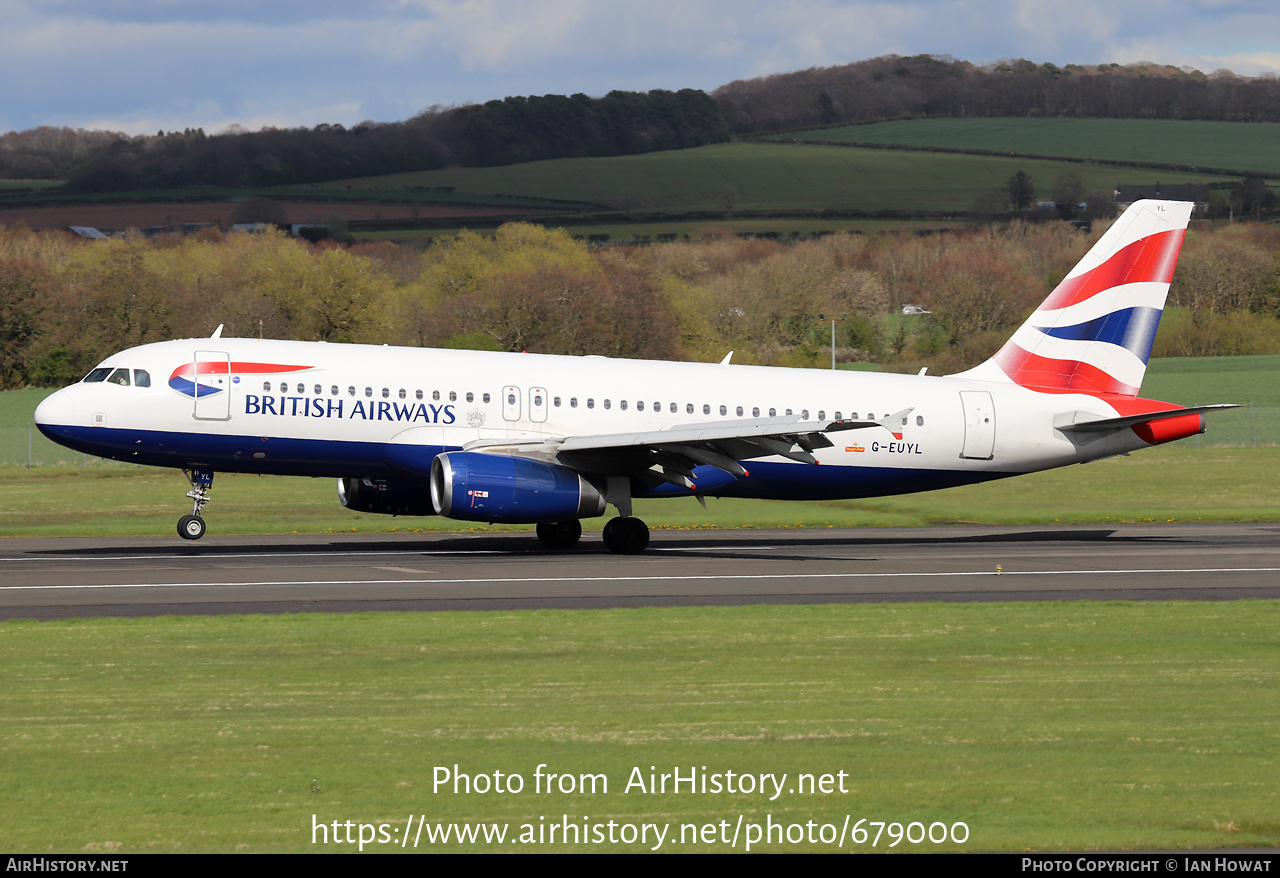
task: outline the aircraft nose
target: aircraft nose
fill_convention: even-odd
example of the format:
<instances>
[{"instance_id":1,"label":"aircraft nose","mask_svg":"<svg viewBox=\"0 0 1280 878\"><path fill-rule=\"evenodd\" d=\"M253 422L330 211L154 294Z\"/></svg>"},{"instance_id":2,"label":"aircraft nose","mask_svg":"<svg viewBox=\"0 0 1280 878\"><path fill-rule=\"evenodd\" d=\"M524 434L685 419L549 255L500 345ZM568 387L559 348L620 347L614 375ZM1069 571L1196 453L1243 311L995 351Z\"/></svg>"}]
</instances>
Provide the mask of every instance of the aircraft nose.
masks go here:
<instances>
[{"instance_id":1,"label":"aircraft nose","mask_svg":"<svg viewBox=\"0 0 1280 878\"><path fill-rule=\"evenodd\" d=\"M72 414L72 406L69 393L64 389L52 394L41 402L37 407L34 414L35 424L39 427L66 425L71 424Z\"/></svg>"}]
</instances>

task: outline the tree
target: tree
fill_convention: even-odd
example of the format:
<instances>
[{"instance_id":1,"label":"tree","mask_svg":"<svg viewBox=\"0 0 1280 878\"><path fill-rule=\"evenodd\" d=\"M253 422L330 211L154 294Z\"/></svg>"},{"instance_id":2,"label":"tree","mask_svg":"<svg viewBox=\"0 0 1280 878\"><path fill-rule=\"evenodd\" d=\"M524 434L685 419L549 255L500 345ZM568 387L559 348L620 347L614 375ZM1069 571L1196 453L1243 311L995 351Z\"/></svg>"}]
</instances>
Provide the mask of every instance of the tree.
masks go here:
<instances>
[{"instance_id":1,"label":"tree","mask_svg":"<svg viewBox=\"0 0 1280 878\"><path fill-rule=\"evenodd\" d=\"M1016 211L1023 211L1035 201L1035 190L1032 178L1024 171L1019 170L1007 181L1007 187L1012 205Z\"/></svg>"}]
</instances>

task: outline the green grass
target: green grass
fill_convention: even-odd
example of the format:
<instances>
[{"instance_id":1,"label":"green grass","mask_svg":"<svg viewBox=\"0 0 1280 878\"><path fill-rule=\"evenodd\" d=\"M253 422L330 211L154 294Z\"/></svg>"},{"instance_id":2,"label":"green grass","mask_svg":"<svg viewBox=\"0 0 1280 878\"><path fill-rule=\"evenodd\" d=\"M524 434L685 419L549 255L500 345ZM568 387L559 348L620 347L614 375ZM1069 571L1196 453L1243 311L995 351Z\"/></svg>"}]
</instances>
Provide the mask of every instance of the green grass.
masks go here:
<instances>
[{"instance_id":1,"label":"green grass","mask_svg":"<svg viewBox=\"0 0 1280 878\"><path fill-rule=\"evenodd\" d=\"M636 514L657 529L810 527L917 526L963 522L1005 525L1161 522L1174 521L1280 521L1280 448L1201 448L1185 443L1118 458L983 484L896 497L820 502L799 502L709 498L706 511L692 498L636 501ZM103 536L170 536L178 516L189 511L186 480L175 470L118 465L91 467L0 468L0 537ZM212 502L205 510L211 534L437 532L532 532L532 526L486 526L433 517L394 517L350 512L339 506L333 480L229 474L216 476ZM600 530L607 518L583 520L587 530Z\"/></svg>"},{"instance_id":2,"label":"green grass","mask_svg":"<svg viewBox=\"0 0 1280 878\"><path fill-rule=\"evenodd\" d=\"M906 145L952 149L973 149L1032 155L1215 168L1257 172L1265 176L1280 176L1280 156L1274 147L1280 136L1280 123L1159 120L1041 118L940 118L898 121L789 133L772 139L804 139L869 144ZM1139 183L1125 172L1124 183ZM1053 178L1034 175L1045 185Z\"/></svg>"},{"instance_id":3,"label":"green grass","mask_svg":"<svg viewBox=\"0 0 1280 878\"><path fill-rule=\"evenodd\" d=\"M967 212L980 191L1003 188L1012 174L1023 169L1038 181L1051 181L1068 170L1080 172L1088 189L1110 191L1119 183L1169 182L1168 171L1111 168L1051 161L773 143L736 143L623 157L564 159L490 168L461 168L340 181L364 189L400 189L410 186L454 186L461 192L490 193L602 203L625 211L724 211L722 192L730 184L737 189L736 210L833 210ZM1219 178L1184 173L1178 178L1206 183Z\"/></svg>"},{"instance_id":4,"label":"green grass","mask_svg":"<svg viewBox=\"0 0 1280 878\"><path fill-rule=\"evenodd\" d=\"M1250 847L1274 845L1280 832L1274 692L1280 684L1280 602L1076 603L880 605L130 619L0 623L6 696L0 727L4 811L0 847L15 852L311 851L312 821L404 825L410 814L441 821L530 823L605 821L707 824L728 821L843 824L843 818L969 825L969 843L899 849L991 851ZM647 778L650 768L788 774L782 795L623 792L635 767ZM465 774L521 774L522 794L457 794L433 790L434 769L456 765ZM555 773L604 773L609 792L536 794L533 776L538 764ZM844 771L847 793L794 793L796 774ZM758 845L754 850L834 852L834 843ZM537 850L642 850L642 845L556 845ZM685 843L664 850L729 850L728 846ZM480 845L463 850L522 850L521 845Z\"/></svg>"}]
</instances>

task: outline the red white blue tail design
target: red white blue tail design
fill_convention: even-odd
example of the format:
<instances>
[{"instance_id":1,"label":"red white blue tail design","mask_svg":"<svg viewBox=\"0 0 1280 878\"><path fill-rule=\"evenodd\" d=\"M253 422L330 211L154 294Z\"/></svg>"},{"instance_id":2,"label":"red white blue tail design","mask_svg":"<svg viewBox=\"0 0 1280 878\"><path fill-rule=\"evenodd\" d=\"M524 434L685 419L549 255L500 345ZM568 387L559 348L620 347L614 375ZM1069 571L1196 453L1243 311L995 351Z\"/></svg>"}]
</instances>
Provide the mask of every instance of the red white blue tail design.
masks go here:
<instances>
[{"instance_id":1,"label":"red white blue tail design","mask_svg":"<svg viewBox=\"0 0 1280 878\"><path fill-rule=\"evenodd\" d=\"M963 375L983 380L1009 382L1040 391L1136 396L1140 388L1177 259L1193 206L1189 203L1142 200L1131 205L993 358Z\"/></svg>"}]
</instances>

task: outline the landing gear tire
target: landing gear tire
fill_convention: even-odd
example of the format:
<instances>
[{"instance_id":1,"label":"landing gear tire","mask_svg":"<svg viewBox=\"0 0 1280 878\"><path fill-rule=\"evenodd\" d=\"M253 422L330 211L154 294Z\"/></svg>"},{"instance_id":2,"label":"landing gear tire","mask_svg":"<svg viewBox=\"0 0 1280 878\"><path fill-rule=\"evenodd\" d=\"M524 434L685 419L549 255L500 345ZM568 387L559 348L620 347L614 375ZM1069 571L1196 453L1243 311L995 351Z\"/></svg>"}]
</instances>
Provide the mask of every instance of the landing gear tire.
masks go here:
<instances>
[{"instance_id":1,"label":"landing gear tire","mask_svg":"<svg viewBox=\"0 0 1280 878\"><path fill-rule=\"evenodd\" d=\"M604 526L603 539L607 548L612 552L618 554L639 554L648 546L650 536L648 526L641 520L634 517L620 517L611 520Z\"/></svg>"},{"instance_id":2,"label":"landing gear tire","mask_svg":"<svg viewBox=\"0 0 1280 878\"><path fill-rule=\"evenodd\" d=\"M551 549L568 549L575 545L581 537L582 530L581 521L574 519L557 522L544 522L537 524L536 530L537 536L544 546Z\"/></svg>"},{"instance_id":3,"label":"landing gear tire","mask_svg":"<svg viewBox=\"0 0 1280 878\"><path fill-rule=\"evenodd\" d=\"M177 526L178 535L184 539L189 540L199 540L205 533L206 527L202 518L194 515L186 515L179 519Z\"/></svg>"}]
</instances>

